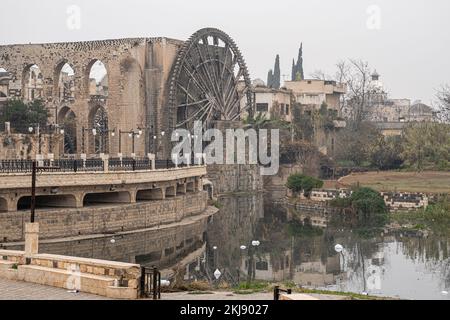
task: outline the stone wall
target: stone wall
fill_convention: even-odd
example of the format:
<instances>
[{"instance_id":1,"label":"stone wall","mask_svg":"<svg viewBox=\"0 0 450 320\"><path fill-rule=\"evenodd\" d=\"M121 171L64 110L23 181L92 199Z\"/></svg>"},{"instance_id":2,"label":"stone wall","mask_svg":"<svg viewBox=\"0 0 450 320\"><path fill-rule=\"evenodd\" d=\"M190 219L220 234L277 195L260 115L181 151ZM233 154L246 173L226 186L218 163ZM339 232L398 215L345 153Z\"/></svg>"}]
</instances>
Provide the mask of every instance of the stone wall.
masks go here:
<instances>
[{"instance_id":1,"label":"stone wall","mask_svg":"<svg viewBox=\"0 0 450 320\"><path fill-rule=\"evenodd\" d=\"M40 90L45 104L51 115L50 122L62 123L70 111L74 112L76 121L77 153L94 153L93 141L94 137L88 129L85 133L82 128L92 128L94 114L101 106L106 111L108 119L108 128L116 131L116 135L109 137L109 145L107 153L118 154L119 138L123 139L121 153L131 154L131 142L127 135L118 134L119 130L126 131L135 130L139 127L145 129L144 137L135 140L135 152L141 156L151 151L155 152L157 146L152 146L154 135L161 137L160 133L164 130L166 114L163 109L166 104L166 96L165 87L171 71L173 61L183 41L164 38L128 38L122 39L61 43L0 45L0 68L4 68L10 75L7 94L8 98L27 98L26 76L31 66L38 65L41 75ZM90 69L97 61L101 61L105 66L108 78L108 96L98 96L90 94ZM60 96L59 80L62 68L67 62L74 71L73 98L67 99ZM157 140L156 144L162 147L165 142ZM85 150L82 150L83 139L85 143Z\"/></svg>"},{"instance_id":2,"label":"stone wall","mask_svg":"<svg viewBox=\"0 0 450 320\"><path fill-rule=\"evenodd\" d=\"M260 174L260 167L257 165L242 165L237 164L233 165L207 165L208 179L214 184L214 191L216 195L239 192L247 192L262 191L263 187L263 182L262 177Z\"/></svg>"},{"instance_id":3,"label":"stone wall","mask_svg":"<svg viewBox=\"0 0 450 320\"><path fill-rule=\"evenodd\" d=\"M288 177L292 174L299 173L303 173L303 166L299 164L281 164L278 173L272 176L264 176L264 187L265 193L264 202L268 204L272 203L274 201L279 200L285 198L287 191L286 185Z\"/></svg>"},{"instance_id":4,"label":"stone wall","mask_svg":"<svg viewBox=\"0 0 450 320\"><path fill-rule=\"evenodd\" d=\"M37 154L39 154L39 137L35 134L14 134L0 133L0 159L35 159ZM40 138L41 153L46 159L49 153L58 154L61 146L62 136L60 135L54 135L42 134Z\"/></svg>"},{"instance_id":5,"label":"stone wall","mask_svg":"<svg viewBox=\"0 0 450 320\"><path fill-rule=\"evenodd\" d=\"M142 229L154 226L180 221L184 218L203 212L207 207L207 192L201 192L189 194L163 200L159 200L129 204L79 208L73 208L49 210L36 210L36 221L40 223L40 239L65 237ZM30 214L27 210L12 212L0 213L0 242L23 240L24 224L30 220Z\"/></svg>"}]
</instances>

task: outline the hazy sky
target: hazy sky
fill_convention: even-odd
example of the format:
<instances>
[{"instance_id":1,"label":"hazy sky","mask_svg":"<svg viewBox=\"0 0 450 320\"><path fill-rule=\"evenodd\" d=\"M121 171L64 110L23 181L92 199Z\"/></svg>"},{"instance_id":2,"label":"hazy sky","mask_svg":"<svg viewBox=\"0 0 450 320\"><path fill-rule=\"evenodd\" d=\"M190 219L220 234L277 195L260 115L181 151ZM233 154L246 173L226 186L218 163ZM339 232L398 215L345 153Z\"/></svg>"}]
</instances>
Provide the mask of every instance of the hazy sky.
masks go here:
<instances>
[{"instance_id":1,"label":"hazy sky","mask_svg":"<svg viewBox=\"0 0 450 320\"><path fill-rule=\"evenodd\" d=\"M271 1L233 0L220 1L212 0L128 0L124 1L90 0L1 0L0 23L0 44L73 41L132 37L165 36L185 40L198 29L208 26L220 28L234 38L245 58L252 78L262 78L265 82L268 69L273 67L275 54L281 54L281 74L290 75L292 58L296 57L300 42L304 43L304 65L306 77L318 69L334 75L334 66L338 60L348 58L364 59L381 74L383 82L393 98L421 99L428 104L434 99L435 89L445 83L450 83L450 0L307 0L275 0ZM69 28L67 23L69 15L66 10L73 4L80 8L80 29Z\"/></svg>"}]
</instances>

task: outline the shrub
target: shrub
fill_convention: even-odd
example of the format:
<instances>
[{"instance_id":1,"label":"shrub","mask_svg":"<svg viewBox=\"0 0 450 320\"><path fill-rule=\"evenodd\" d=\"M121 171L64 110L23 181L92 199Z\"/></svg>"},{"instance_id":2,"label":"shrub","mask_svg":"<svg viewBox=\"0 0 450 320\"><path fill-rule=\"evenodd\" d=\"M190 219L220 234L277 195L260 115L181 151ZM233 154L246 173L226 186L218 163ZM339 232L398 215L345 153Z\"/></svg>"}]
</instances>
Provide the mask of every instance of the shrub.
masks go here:
<instances>
[{"instance_id":1,"label":"shrub","mask_svg":"<svg viewBox=\"0 0 450 320\"><path fill-rule=\"evenodd\" d=\"M296 192L304 191L305 195L309 194L313 188L321 188L323 185L323 181L312 177L301 174L293 174L288 177L288 178L286 186L293 191Z\"/></svg>"}]
</instances>

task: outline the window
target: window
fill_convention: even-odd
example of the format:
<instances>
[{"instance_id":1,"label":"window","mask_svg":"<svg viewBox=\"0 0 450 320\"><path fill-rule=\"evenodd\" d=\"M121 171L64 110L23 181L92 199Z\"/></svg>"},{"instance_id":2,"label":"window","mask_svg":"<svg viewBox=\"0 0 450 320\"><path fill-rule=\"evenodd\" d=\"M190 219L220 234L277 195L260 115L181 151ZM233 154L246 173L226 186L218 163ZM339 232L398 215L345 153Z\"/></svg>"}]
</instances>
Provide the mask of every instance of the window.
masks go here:
<instances>
[{"instance_id":1,"label":"window","mask_svg":"<svg viewBox=\"0 0 450 320\"><path fill-rule=\"evenodd\" d=\"M256 111L259 112L267 112L268 110L268 103L257 103L256 106Z\"/></svg>"},{"instance_id":2,"label":"window","mask_svg":"<svg viewBox=\"0 0 450 320\"><path fill-rule=\"evenodd\" d=\"M288 115L289 115L289 104L286 104L285 110L285 114Z\"/></svg>"},{"instance_id":3,"label":"window","mask_svg":"<svg viewBox=\"0 0 450 320\"><path fill-rule=\"evenodd\" d=\"M280 107L281 114L284 114L285 110L285 104L281 104Z\"/></svg>"},{"instance_id":4,"label":"window","mask_svg":"<svg viewBox=\"0 0 450 320\"><path fill-rule=\"evenodd\" d=\"M265 261L257 261L255 266L256 270L268 270L268 263Z\"/></svg>"}]
</instances>

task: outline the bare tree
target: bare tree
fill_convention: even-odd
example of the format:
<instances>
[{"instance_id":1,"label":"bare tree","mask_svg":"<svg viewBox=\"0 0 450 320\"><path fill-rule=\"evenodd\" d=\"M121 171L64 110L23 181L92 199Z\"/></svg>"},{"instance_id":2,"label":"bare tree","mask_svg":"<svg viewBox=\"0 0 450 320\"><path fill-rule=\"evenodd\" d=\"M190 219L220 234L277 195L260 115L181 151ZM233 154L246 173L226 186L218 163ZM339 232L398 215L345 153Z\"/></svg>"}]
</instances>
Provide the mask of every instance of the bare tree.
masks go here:
<instances>
[{"instance_id":1,"label":"bare tree","mask_svg":"<svg viewBox=\"0 0 450 320\"><path fill-rule=\"evenodd\" d=\"M439 119L443 122L446 123L450 122L450 85L446 84L448 85L443 85L437 92L436 96L438 100L439 104L439 108L438 115Z\"/></svg>"},{"instance_id":2,"label":"bare tree","mask_svg":"<svg viewBox=\"0 0 450 320\"><path fill-rule=\"evenodd\" d=\"M323 70L315 70L314 72L310 74L310 76L312 79L319 80L331 80L331 78L325 74Z\"/></svg>"},{"instance_id":3,"label":"bare tree","mask_svg":"<svg viewBox=\"0 0 450 320\"><path fill-rule=\"evenodd\" d=\"M364 120L364 116L368 109L372 101L372 96L376 93L372 83L371 71L367 62L360 60L350 59L347 61L341 61L338 65L338 76L342 79L340 80L347 84L346 107L346 112L349 118L352 119L357 127Z\"/></svg>"}]
</instances>

